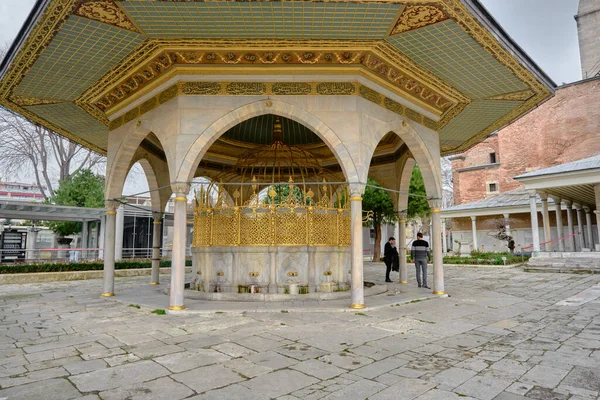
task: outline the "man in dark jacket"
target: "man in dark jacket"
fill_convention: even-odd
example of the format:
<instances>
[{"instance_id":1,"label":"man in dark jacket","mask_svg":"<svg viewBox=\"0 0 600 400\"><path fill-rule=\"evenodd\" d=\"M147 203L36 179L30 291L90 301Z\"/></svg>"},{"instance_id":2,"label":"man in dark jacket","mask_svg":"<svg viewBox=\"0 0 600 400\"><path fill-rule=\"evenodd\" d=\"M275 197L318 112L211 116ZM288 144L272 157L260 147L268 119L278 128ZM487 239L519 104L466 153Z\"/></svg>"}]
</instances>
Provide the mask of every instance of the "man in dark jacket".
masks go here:
<instances>
[{"instance_id":1,"label":"man in dark jacket","mask_svg":"<svg viewBox=\"0 0 600 400\"><path fill-rule=\"evenodd\" d=\"M422 287L430 289L427 285L427 261L431 259L431 255L428 242L423 239L423 234L419 232L417 235L417 239L413 242L411 250L411 261L415 263L418 287ZM422 281L421 278L421 270L422 272Z\"/></svg>"},{"instance_id":2,"label":"man in dark jacket","mask_svg":"<svg viewBox=\"0 0 600 400\"><path fill-rule=\"evenodd\" d=\"M384 248L384 262L386 266L386 282L393 282L390 278L390 274L394 260L398 257L398 252L394 246L395 242L395 237L390 237Z\"/></svg>"}]
</instances>

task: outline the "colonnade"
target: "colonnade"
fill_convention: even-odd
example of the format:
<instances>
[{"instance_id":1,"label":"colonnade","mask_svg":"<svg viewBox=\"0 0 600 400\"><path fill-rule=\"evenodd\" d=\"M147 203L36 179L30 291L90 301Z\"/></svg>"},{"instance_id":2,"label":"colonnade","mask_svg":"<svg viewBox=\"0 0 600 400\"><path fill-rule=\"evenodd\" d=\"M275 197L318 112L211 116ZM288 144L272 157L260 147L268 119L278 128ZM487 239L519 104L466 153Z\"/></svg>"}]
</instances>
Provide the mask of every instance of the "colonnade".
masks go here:
<instances>
[{"instance_id":1,"label":"colonnade","mask_svg":"<svg viewBox=\"0 0 600 400\"><path fill-rule=\"evenodd\" d=\"M578 250L586 249L600 251L600 245L594 242L592 227L592 211L589 206L566 199L554 196L550 196L545 193L529 190L529 198L533 244L533 252L547 251L545 252L557 251L561 252L568 251L574 252ZM557 233L557 238L552 237L551 231L550 214L548 203L548 198L553 199ZM537 196L541 197L542 211L542 224L544 235L544 242L540 242L537 200ZM598 235L600 238L600 212L594 210L593 212L596 216L598 231ZM567 219L567 232L565 236L564 232L563 208L564 203ZM576 217L573 215L575 210Z\"/></svg>"}]
</instances>

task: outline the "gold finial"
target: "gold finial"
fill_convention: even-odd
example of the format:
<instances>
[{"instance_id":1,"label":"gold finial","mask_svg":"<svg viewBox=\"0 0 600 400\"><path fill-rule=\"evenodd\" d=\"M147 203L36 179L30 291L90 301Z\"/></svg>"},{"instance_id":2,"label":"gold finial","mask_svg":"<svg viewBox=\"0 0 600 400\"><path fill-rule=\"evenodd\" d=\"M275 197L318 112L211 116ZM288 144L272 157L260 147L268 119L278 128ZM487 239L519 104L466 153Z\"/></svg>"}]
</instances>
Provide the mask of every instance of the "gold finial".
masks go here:
<instances>
[{"instance_id":1,"label":"gold finial","mask_svg":"<svg viewBox=\"0 0 600 400\"><path fill-rule=\"evenodd\" d=\"M273 129L274 138L274 142L279 142L280 144L283 140L282 139L282 125L279 119L279 117L276 117L276 118Z\"/></svg>"}]
</instances>

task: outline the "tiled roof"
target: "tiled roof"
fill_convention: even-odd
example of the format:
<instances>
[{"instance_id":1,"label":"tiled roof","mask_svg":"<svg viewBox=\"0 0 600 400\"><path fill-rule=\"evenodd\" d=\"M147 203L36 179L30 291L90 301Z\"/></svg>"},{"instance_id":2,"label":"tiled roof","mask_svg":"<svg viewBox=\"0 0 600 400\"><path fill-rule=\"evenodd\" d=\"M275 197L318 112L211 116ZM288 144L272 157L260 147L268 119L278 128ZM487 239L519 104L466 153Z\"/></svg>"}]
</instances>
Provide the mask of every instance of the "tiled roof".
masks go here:
<instances>
[{"instance_id":1,"label":"tiled roof","mask_svg":"<svg viewBox=\"0 0 600 400\"><path fill-rule=\"evenodd\" d=\"M523 189L516 189L511 191L499 194L498 195L481 200L457 205L444 209L442 212L478 209L502 207L521 206L527 206L529 203L529 195L527 191ZM541 198L537 195L537 203L541 205ZM553 203L552 199L549 197L549 203Z\"/></svg>"},{"instance_id":2,"label":"tiled roof","mask_svg":"<svg viewBox=\"0 0 600 400\"><path fill-rule=\"evenodd\" d=\"M547 175L580 171L594 169L600 169L600 153L598 155L588 158L554 166L548 168L542 169L517 176L515 179L526 178Z\"/></svg>"}]
</instances>

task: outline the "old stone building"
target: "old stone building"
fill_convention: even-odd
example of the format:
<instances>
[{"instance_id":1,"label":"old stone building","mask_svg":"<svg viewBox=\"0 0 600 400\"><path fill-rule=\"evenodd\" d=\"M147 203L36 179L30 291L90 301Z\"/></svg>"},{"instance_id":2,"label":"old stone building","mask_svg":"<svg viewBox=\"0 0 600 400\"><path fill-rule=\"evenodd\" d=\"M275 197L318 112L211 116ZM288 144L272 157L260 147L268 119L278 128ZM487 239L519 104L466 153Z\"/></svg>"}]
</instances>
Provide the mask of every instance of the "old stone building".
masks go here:
<instances>
[{"instance_id":1,"label":"old stone building","mask_svg":"<svg viewBox=\"0 0 600 400\"><path fill-rule=\"evenodd\" d=\"M454 192L454 204L458 205L483 199L523 187L512 177L540 169L592 156L600 153L600 143L597 139L600 127L600 80L600 76L558 87L555 96L518 120L500 130L467 151L451 157L453 174Z\"/></svg>"}]
</instances>

